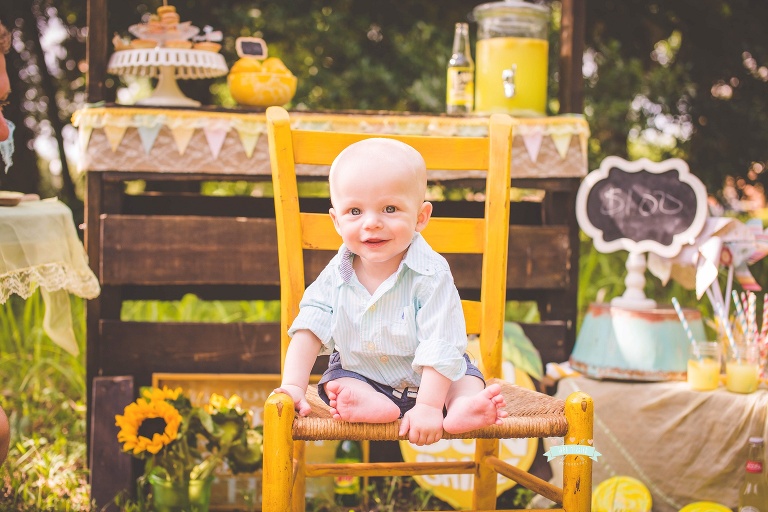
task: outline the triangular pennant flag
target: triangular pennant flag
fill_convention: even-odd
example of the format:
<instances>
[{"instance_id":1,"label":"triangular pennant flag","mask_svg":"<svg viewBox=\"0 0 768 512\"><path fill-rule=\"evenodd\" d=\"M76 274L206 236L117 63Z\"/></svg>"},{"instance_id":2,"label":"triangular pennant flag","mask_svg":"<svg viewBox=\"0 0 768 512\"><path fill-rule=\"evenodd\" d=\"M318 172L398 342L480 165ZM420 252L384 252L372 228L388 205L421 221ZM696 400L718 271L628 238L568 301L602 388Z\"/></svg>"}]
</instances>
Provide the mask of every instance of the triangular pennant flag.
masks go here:
<instances>
[{"instance_id":1,"label":"triangular pennant flag","mask_svg":"<svg viewBox=\"0 0 768 512\"><path fill-rule=\"evenodd\" d=\"M537 160L543 138L543 130L533 130L522 135L524 144L531 161L535 163Z\"/></svg>"},{"instance_id":2,"label":"triangular pennant flag","mask_svg":"<svg viewBox=\"0 0 768 512\"><path fill-rule=\"evenodd\" d=\"M186 126L177 126L170 129L179 154L180 155L184 154L194 132L195 128Z\"/></svg>"},{"instance_id":3,"label":"triangular pennant flag","mask_svg":"<svg viewBox=\"0 0 768 512\"><path fill-rule=\"evenodd\" d=\"M239 138L248 159L252 157L256 145L260 137L260 133L246 132L238 131Z\"/></svg>"},{"instance_id":4,"label":"triangular pennant flag","mask_svg":"<svg viewBox=\"0 0 768 512\"><path fill-rule=\"evenodd\" d=\"M137 130L139 134L145 153L149 154L162 126L161 124L157 124L152 126L137 126Z\"/></svg>"},{"instance_id":5,"label":"triangular pennant flag","mask_svg":"<svg viewBox=\"0 0 768 512\"><path fill-rule=\"evenodd\" d=\"M557 151L561 158L561 159L565 159L567 152L569 148L572 137L572 133L552 133L551 135L552 139Z\"/></svg>"},{"instance_id":6,"label":"triangular pennant flag","mask_svg":"<svg viewBox=\"0 0 768 512\"><path fill-rule=\"evenodd\" d=\"M112 151L115 153L122 140L127 129L127 126L104 125L103 129L106 137L110 145Z\"/></svg>"},{"instance_id":7,"label":"triangular pennant flag","mask_svg":"<svg viewBox=\"0 0 768 512\"><path fill-rule=\"evenodd\" d=\"M218 158L219 153L222 147L228 131L228 126L221 123L213 123L203 128L206 139L214 159Z\"/></svg>"},{"instance_id":8,"label":"triangular pennant flag","mask_svg":"<svg viewBox=\"0 0 768 512\"><path fill-rule=\"evenodd\" d=\"M93 128L90 126L81 126L78 130L78 142L79 150L81 155L85 155L87 152L87 148L92 132Z\"/></svg>"}]
</instances>

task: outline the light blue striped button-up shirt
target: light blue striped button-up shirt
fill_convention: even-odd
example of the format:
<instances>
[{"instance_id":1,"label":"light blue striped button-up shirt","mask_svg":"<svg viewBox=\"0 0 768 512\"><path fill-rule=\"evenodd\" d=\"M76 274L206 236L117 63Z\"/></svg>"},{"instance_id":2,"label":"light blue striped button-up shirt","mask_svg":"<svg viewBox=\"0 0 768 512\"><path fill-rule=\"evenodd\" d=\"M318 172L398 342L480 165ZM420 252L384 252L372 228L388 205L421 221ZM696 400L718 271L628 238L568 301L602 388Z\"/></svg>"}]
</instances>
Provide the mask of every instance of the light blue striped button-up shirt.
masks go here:
<instances>
[{"instance_id":1,"label":"light blue striped button-up shirt","mask_svg":"<svg viewBox=\"0 0 768 512\"><path fill-rule=\"evenodd\" d=\"M373 295L359 282L352 269L352 260L355 256L342 245L338 252L314 282L307 288L300 304L300 312L288 331L291 336L298 330L307 329L313 332L323 343L321 354L328 354L335 350L339 351L343 368L360 374L372 380L396 388L419 387L423 367L428 366L455 382L466 373L466 362L463 357L467 344L466 329L459 296L446 259L437 254L417 232L397 271L380 285Z\"/></svg>"}]
</instances>

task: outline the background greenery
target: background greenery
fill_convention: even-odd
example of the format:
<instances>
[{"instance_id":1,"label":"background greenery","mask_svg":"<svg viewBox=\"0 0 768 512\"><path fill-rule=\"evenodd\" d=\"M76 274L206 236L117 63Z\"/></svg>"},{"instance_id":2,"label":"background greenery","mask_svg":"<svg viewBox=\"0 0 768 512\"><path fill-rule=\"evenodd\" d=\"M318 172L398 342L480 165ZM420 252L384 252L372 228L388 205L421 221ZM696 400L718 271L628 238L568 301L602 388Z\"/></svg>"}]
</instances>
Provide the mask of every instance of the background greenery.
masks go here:
<instances>
[{"instance_id":1,"label":"background greenery","mask_svg":"<svg viewBox=\"0 0 768 512\"><path fill-rule=\"evenodd\" d=\"M768 40L765 36L768 2L752 0L588 0L584 62L585 114L590 126L589 169L595 169L606 155L659 160L673 156L685 159L717 201L716 213L764 217L768 127ZM463 21L478 1L356 1L174 0L182 18L202 27L208 24L225 33L223 53L230 66L236 59L233 39L244 34L265 37L272 55L281 57L300 81L292 109L373 109L443 112L446 68L454 22ZM0 469L0 510L87 510L87 476L84 469L84 359L63 353L41 332L42 302L37 294L25 302L13 296L0 310L0 403L10 414L14 440L9 462ZM77 220L82 219L84 175L77 170L76 131L68 124L72 113L85 105L86 2L82 0L5 0L0 3L0 20L14 31L13 49L8 58L12 92L4 112L17 125L15 165L0 180L1 189L57 195L71 206ZM623 293L624 253L603 255L594 251L589 240L583 237L578 301L582 310L597 297L612 297ZM170 304L128 304L124 313L127 317L169 314L183 319L217 317L223 321L268 316L273 305L250 306L237 311L220 304L195 305L193 298ZM109 33L127 34L127 27L161 4L161 0L109 0ZM185 93L208 104L233 107L224 79L179 82ZM553 2L548 113L559 114L557 60L560 2ZM689 291L648 278L646 294L666 303L673 294L685 305L697 304ZM124 83L111 76L107 81L109 99L147 93L147 83ZM82 301L75 300L73 312L82 353L84 322ZM511 305L509 315L532 321L537 313L525 305ZM759 283L767 282L763 264L752 268Z\"/></svg>"}]
</instances>

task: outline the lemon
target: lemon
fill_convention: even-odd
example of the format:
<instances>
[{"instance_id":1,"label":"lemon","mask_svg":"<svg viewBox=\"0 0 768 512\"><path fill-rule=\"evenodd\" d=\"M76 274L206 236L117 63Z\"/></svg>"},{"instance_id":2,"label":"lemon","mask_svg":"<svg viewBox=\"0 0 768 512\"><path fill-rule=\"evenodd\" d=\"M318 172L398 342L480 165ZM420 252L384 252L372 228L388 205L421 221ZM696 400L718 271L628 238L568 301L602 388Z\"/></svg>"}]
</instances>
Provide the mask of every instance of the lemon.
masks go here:
<instances>
[{"instance_id":1,"label":"lemon","mask_svg":"<svg viewBox=\"0 0 768 512\"><path fill-rule=\"evenodd\" d=\"M289 70L285 65L282 60L276 57L270 57L265 60L262 65L262 70L266 72L270 72L280 74L292 74Z\"/></svg>"},{"instance_id":2,"label":"lemon","mask_svg":"<svg viewBox=\"0 0 768 512\"><path fill-rule=\"evenodd\" d=\"M262 63L258 60L254 58L247 57L243 57L234 63L230 70L230 73L233 74L251 72L262 72Z\"/></svg>"},{"instance_id":3,"label":"lemon","mask_svg":"<svg viewBox=\"0 0 768 512\"><path fill-rule=\"evenodd\" d=\"M642 512L647 512L651 510L652 502L651 494L645 485L637 479L625 476L616 476L608 479L600 483L596 488L593 494L592 503L592 510L595 512L621 512L625 511Z\"/></svg>"}]
</instances>

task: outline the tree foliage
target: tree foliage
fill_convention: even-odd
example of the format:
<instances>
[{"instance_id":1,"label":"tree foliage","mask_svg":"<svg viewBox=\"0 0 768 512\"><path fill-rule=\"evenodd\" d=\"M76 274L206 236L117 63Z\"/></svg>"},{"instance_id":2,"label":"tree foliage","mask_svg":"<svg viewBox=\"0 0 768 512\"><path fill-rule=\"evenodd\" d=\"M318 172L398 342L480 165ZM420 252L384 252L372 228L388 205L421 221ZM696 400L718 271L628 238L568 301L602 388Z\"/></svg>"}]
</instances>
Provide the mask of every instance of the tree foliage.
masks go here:
<instances>
[{"instance_id":1,"label":"tree foliage","mask_svg":"<svg viewBox=\"0 0 768 512\"><path fill-rule=\"evenodd\" d=\"M721 188L726 176L742 177L741 183L764 184L768 149L768 39L765 35L768 3L755 0L655 0L586 0L585 112L591 128L590 167L595 169L603 157L611 154L634 158L646 156L657 160L673 156L684 158L714 193ZM225 33L223 53L229 65L235 61L234 38L244 35L261 36L267 41L271 55L279 56L300 80L292 107L316 110L405 110L419 112L444 111L445 71L455 21L466 21L475 4L457 0L438 2L359 2L344 0L275 2L264 0L173 0L182 19L201 27L209 25ZM30 146L37 135L52 131L51 115L66 124L74 110L84 105L85 75L86 2L82 0L13 0L0 4L0 20L14 29L14 53L9 60L13 71L11 105L6 113L20 127L17 137L20 164L0 184L58 191L67 182L47 169L43 158L41 178L18 181L18 173L26 173L36 158ZM127 28L161 5L162 0L108 1L108 33L128 34ZM178 83L186 94L207 103L234 107L224 77L214 80L191 80ZM553 32L550 56L550 113L557 114L557 35L559 3L553 0ZM44 59L33 41L60 20L67 36ZM108 97L113 99L122 79L107 77ZM44 86L46 69L55 89L53 102Z\"/></svg>"}]
</instances>

